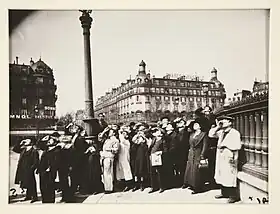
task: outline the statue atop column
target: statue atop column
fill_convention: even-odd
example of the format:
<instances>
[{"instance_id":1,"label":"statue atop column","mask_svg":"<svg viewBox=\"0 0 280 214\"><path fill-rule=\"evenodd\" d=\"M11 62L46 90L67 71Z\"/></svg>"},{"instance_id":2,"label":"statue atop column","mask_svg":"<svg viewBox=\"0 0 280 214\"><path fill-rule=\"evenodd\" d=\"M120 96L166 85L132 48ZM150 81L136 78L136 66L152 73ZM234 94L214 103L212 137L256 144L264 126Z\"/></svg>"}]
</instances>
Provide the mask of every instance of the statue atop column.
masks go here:
<instances>
[{"instance_id":1,"label":"statue atop column","mask_svg":"<svg viewBox=\"0 0 280 214\"><path fill-rule=\"evenodd\" d=\"M90 15L92 12L92 10L80 10L78 11L82 12L82 14L79 19L80 19L82 26L82 28L89 30L91 26L91 24L93 20L90 16Z\"/></svg>"}]
</instances>

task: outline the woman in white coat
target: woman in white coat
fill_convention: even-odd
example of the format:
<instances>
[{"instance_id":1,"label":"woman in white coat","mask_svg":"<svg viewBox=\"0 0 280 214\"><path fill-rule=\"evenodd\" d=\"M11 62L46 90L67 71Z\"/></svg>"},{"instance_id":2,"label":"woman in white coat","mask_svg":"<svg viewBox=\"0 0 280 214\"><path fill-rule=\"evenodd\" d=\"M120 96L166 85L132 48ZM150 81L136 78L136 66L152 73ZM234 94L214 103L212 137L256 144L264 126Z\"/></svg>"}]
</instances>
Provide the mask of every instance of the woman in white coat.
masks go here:
<instances>
[{"instance_id":1,"label":"woman in white coat","mask_svg":"<svg viewBox=\"0 0 280 214\"><path fill-rule=\"evenodd\" d=\"M122 129L121 131L120 129L119 135L120 145L118 155L116 167L116 179L119 181L124 179L126 182L126 186L124 190L125 191L127 191L131 189L132 178L133 180L130 164L130 144L129 139L128 141L129 135L128 130Z\"/></svg>"},{"instance_id":2,"label":"woman in white coat","mask_svg":"<svg viewBox=\"0 0 280 214\"><path fill-rule=\"evenodd\" d=\"M229 198L229 203L234 203L240 200L237 191L238 156L238 153L241 148L241 142L240 133L232 127L232 122L233 118L226 116L218 117L217 126L209 130L209 137L218 138L216 158L215 177L216 183L221 185L222 187L221 195L216 196L217 199L222 198Z\"/></svg>"}]
</instances>

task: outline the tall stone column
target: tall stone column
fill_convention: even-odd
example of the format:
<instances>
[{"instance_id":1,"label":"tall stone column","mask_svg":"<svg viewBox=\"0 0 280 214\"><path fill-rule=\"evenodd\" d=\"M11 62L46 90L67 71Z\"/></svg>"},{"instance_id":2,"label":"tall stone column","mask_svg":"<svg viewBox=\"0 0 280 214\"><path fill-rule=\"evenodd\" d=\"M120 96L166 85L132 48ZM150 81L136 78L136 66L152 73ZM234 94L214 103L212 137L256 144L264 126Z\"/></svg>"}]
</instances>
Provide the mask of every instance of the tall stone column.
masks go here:
<instances>
[{"instance_id":1,"label":"tall stone column","mask_svg":"<svg viewBox=\"0 0 280 214\"><path fill-rule=\"evenodd\" d=\"M239 120L240 120L239 124L240 128L239 133L240 131L242 143L244 144L244 135L245 131L244 120L244 115L242 114L240 114Z\"/></svg>"},{"instance_id":2,"label":"tall stone column","mask_svg":"<svg viewBox=\"0 0 280 214\"><path fill-rule=\"evenodd\" d=\"M236 128L234 128L240 132L240 117L238 114L235 119L236 123L235 124Z\"/></svg>"},{"instance_id":3,"label":"tall stone column","mask_svg":"<svg viewBox=\"0 0 280 214\"><path fill-rule=\"evenodd\" d=\"M250 164L254 164L255 162L255 144L256 140L255 136L256 132L255 121L255 117L254 113L250 113L250 118L249 116L250 124L250 135L249 150L250 154L249 158L249 162Z\"/></svg>"},{"instance_id":4,"label":"tall stone column","mask_svg":"<svg viewBox=\"0 0 280 214\"><path fill-rule=\"evenodd\" d=\"M79 19L80 19L83 30L84 44L84 55L85 77L85 119L84 119L86 131L88 135L89 136L93 136L97 134L95 133L94 132L94 125L97 121L98 120L94 119L93 100L93 93L91 66L91 61L90 40L90 32L91 24L93 20L90 16L91 10L81 10L79 11L83 13L82 14Z\"/></svg>"},{"instance_id":5,"label":"tall stone column","mask_svg":"<svg viewBox=\"0 0 280 214\"><path fill-rule=\"evenodd\" d=\"M266 168L267 170L268 166L268 115L267 111L263 111L262 113L263 117L262 135L262 167Z\"/></svg>"},{"instance_id":6,"label":"tall stone column","mask_svg":"<svg viewBox=\"0 0 280 214\"><path fill-rule=\"evenodd\" d=\"M249 117L247 113L246 112L244 116L245 118L245 133L244 135L245 147L244 149L246 153L246 158L248 162L249 159L249 151L250 135L249 137L250 133L250 128Z\"/></svg>"},{"instance_id":7,"label":"tall stone column","mask_svg":"<svg viewBox=\"0 0 280 214\"><path fill-rule=\"evenodd\" d=\"M256 166L260 166L262 165L261 160L262 156L261 158L261 153L262 147L261 149L262 139L262 134L261 121L261 117L260 112L256 112L255 114L256 118L256 137L255 152L256 156L255 163Z\"/></svg>"}]
</instances>

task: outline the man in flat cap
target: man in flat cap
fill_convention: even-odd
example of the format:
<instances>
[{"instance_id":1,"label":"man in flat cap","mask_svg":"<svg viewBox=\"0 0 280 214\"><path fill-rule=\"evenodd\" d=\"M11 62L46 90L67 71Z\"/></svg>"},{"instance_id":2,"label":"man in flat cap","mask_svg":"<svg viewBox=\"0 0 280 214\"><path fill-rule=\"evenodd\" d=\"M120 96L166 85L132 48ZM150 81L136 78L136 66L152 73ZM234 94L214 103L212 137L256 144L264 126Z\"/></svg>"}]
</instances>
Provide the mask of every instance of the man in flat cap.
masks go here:
<instances>
[{"instance_id":1,"label":"man in flat cap","mask_svg":"<svg viewBox=\"0 0 280 214\"><path fill-rule=\"evenodd\" d=\"M217 118L216 127L210 129L209 133L209 137L214 137L218 138L217 151L216 158L215 177L216 183L221 185L221 195L216 196L217 199L222 198L229 198L228 203L234 203L240 200L237 191L237 183L238 161L238 152L241 148L241 142L240 133L236 129L232 128L232 124L233 118L226 116L222 116Z\"/></svg>"}]
</instances>

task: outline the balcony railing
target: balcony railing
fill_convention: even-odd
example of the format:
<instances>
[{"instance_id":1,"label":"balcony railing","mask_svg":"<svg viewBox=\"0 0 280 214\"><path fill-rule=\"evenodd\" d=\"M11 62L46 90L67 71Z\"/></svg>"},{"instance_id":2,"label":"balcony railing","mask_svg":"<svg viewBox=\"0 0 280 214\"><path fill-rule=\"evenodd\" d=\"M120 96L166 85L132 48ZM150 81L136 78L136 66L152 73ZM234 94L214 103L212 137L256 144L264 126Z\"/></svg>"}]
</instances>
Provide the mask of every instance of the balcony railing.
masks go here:
<instances>
[{"instance_id":1,"label":"balcony railing","mask_svg":"<svg viewBox=\"0 0 280 214\"><path fill-rule=\"evenodd\" d=\"M234 123L234 128L238 130L240 133L246 156L247 163L243 166L242 170L245 172L250 174L263 180L268 180L268 93L263 93L263 94L254 96L250 96L240 101L232 103L228 106L221 109L216 112L216 116L222 115L226 115L231 116L235 118Z\"/></svg>"}]
</instances>

